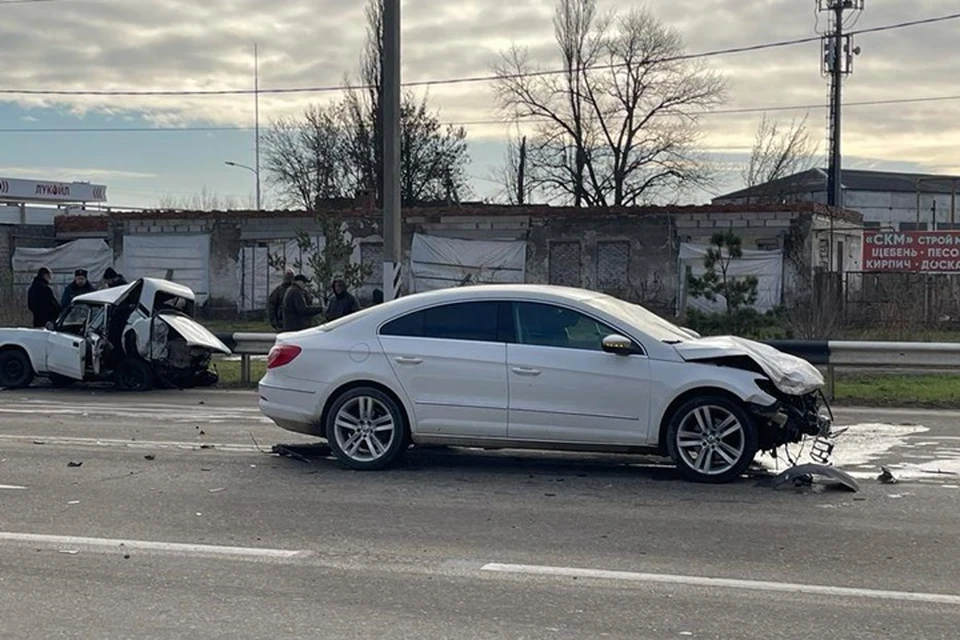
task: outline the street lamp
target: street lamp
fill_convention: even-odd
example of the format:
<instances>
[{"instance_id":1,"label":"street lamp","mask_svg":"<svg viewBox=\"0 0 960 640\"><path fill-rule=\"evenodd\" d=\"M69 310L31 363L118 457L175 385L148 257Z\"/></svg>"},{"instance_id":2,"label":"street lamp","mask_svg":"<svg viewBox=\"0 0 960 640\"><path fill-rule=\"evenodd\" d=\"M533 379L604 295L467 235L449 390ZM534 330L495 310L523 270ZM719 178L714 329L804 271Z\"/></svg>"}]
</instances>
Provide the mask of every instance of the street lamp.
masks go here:
<instances>
[{"instance_id":1,"label":"street lamp","mask_svg":"<svg viewBox=\"0 0 960 640\"><path fill-rule=\"evenodd\" d=\"M236 167L246 169L252 172L256 178L256 205L257 211L261 211L261 194L260 175L258 170L250 166L230 161L225 161L225 164L232 167Z\"/></svg>"}]
</instances>

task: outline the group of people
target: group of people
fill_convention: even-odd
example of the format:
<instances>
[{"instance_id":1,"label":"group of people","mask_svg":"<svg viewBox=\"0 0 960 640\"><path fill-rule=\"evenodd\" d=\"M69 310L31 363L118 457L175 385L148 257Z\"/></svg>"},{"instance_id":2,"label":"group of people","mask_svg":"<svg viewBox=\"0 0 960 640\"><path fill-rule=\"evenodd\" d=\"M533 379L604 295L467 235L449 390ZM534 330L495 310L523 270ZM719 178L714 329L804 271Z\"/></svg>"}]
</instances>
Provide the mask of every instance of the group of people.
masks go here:
<instances>
[{"instance_id":1,"label":"group of people","mask_svg":"<svg viewBox=\"0 0 960 640\"><path fill-rule=\"evenodd\" d=\"M322 314L327 322L352 314L360 309L357 299L347 290L345 280L337 278L332 281L332 293L326 307L313 304L313 295L309 289L310 279L302 274L295 274L293 270L287 269L284 274L283 282L272 291L268 298L268 311L270 323L277 332L298 331L312 327L314 317Z\"/></svg>"},{"instance_id":2,"label":"group of people","mask_svg":"<svg viewBox=\"0 0 960 640\"><path fill-rule=\"evenodd\" d=\"M88 271L84 269L77 269L74 273L74 279L66 286L58 300L52 284L53 274L48 267L40 267L28 291L28 308L33 316L33 328L39 328L46 327L47 323L56 321L63 310L70 305L73 299L77 296L95 291L96 289L88 278ZM107 268L103 275L101 288L109 288L128 284L125 278L112 268Z\"/></svg>"}]
</instances>

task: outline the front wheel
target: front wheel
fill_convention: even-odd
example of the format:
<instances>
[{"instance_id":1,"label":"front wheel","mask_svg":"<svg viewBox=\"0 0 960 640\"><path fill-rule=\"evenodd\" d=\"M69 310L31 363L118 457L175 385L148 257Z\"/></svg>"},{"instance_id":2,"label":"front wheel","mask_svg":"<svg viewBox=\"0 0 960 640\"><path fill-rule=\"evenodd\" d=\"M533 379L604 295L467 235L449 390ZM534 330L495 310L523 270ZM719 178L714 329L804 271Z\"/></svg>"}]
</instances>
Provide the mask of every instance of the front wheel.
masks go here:
<instances>
[{"instance_id":1,"label":"front wheel","mask_svg":"<svg viewBox=\"0 0 960 640\"><path fill-rule=\"evenodd\" d=\"M346 391L335 400L327 415L325 431L330 448L341 464L348 468L362 470L383 469L396 462L405 451L407 444L405 419L402 410L392 398L378 389L370 387L362 387Z\"/></svg>"},{"instance_id":2,"label":"front wheel","mask_svg":"<svg viewBox=\"0 0 960 640\"><path fill-rule=\"evenodd\" d=\"M670 456L684 476L691 481L710 483L723 483L731 481L743 474L758 451L758 438L756 428L739 403L720 395L707 395L692 399L681 406L672 417L667 430L667 445Z\"/></svg>"},{"instance_id":3,"label":"front wheel","mask_svg":"<svg viewBox=\"0 0 960 640\"><path fill-rule=\"evenodd\" d=\"M147 362L141 359L133 358L127 358L120 363L115 373L115 381L118 388L123 391L134 391L139 392L148 391L153 387L154 379L153 370Z\"/></svg>"},{"instance_id":4,"label":"front wheel","mask_svg":"<svg viewBox=\"0 0 960 640\"><path fill-rule=\"evenodd\" d=\"M18 349L10 349L0 353L0 388L17 389L28 387L31 383L35 375L29 358L26 353Z\"/></svg>"}]
</instances>

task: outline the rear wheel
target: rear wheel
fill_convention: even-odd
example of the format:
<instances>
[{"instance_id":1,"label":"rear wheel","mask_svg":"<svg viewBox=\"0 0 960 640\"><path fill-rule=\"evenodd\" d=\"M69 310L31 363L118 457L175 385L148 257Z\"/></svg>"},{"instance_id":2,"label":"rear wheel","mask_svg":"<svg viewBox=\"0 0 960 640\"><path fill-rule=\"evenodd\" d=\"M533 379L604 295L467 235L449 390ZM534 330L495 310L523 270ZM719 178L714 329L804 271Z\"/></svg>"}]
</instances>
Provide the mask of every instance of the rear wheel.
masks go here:
<instances>
[{"instance_id":1,"label":"rear wheel","mask_svg":"<svg viewBox=\"0 0 960 640\"><path fill-rule=\"evenodd\" d=\"M15 389L23 388L30 385L35 375L30 360L26 353L19 349L10 349L0 353L0 388Z\"/></svg>"},{"instance_id":2,"label":"rear wheel","mask_svg":"<svg viewBox=\"0 0 960 640\"><path fill-rule=\"evenodd\" d=\"M403 454L408 444L404 416L396 401L380 390L372 387L362 387L347 390L335 400L327 414L326 434L330 448L341 464L348 468L363 470L383 469L396 462Z\"/></svg>"},{"instance_id":3,"label":"rear wheel","mask_svg":"<svg viewBox=\"0 0 960 640\"><path fill-rule=\"evenodd\" d=\"M140 392L150 390L153 386L154 378L152 369L148 363L142 359L128 358L121 362L114 374L116 386L121 390L126 391L136 391Z\"/></svg>"},{"instance_id":4,"label":"rear wheel","mask_svg":"<svg viewBox=\"0 0 960 640\"><path fill-rule=\"evenodd\" d=\"M738 477L744 472L756 455L758 447L758 438L755 426L739 403L719 395L708 395L692 399L680 407L671 419L667 433L667 445L669 454L679 469L687 479L698 482L715 483L728 482Z\"/></svg>"}]
</instances>

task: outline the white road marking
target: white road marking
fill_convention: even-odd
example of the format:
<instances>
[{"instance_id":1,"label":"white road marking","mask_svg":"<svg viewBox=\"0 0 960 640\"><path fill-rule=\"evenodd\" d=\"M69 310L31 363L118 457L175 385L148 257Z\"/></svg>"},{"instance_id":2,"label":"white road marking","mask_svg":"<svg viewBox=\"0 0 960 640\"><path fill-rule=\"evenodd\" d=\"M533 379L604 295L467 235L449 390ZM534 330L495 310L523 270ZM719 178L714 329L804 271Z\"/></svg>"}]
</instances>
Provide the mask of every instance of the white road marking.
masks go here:
<instances>
[{"instance_id":1,"label":"white road marking","mask_svg":"<svg viewBox=\"0 0 960 640\"><path fill-rule=\"evenodd\" d=\"M0 490L24 490L28 488L24 486L0 484Z\"/></svg>"},{"instance_id":2,"label":"white road marking","mask_svg":"<svg viewBox=\"0 0 960 640\"><path fill-rule=\"evenodd\" d=\"M0 434L0 441L39 443L45 445L109 447L121 447L135 449L168 449L205 450L238 453L257 453L262 451L252 444L211 443L203 442L160 441L98 438L66 437L60 437Z\"/></svg>"},{"instance_id":3,"label":"white road marking","mask_svg":"<svg viewBox=\"0 0 960 640\"><path fill-rule=\"evenodd\" d=\"M103 550L148 551L193 556L226 557L236 557L260 559L290 559L311 555L311 551L212 545L117 539L50 535L8 532L0 532L0 543L25 543L73 549Z\"/></svg>"},{"instance_id":4,"label":"white road marking","mask_svg":"<svg viewBox=\"0 0 960 640\"><path fill-rule=\"evenodd\" d=\"M960 605L960 595L869 589L748 580L620 571L585 569L568 567L492 563L482 566L481 571L515 574L612 580L745 590L798 593L842 597L869 598L902 601Z\"/></svg>"}]
</instances>

